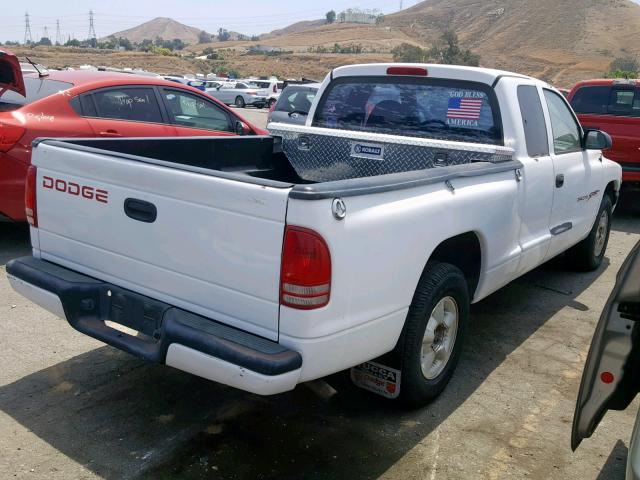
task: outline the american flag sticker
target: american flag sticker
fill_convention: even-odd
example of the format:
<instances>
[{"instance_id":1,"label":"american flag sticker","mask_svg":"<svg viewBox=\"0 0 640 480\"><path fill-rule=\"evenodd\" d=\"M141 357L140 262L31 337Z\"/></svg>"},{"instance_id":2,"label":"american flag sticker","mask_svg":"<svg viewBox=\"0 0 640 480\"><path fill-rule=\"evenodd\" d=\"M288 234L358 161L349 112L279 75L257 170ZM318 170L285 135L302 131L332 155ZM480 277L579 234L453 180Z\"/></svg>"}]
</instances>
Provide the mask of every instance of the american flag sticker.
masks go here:
<instances>
[{"instance_id":1,"label":"american flag sticker","mask_svg":"<svg viewBox=\"0 0 640 480\"><path fill-rule=\"evenodd\" d=\"M447 117L448 119L469 120L479 120L483 103L483 98L458 97L460 98L450 98L448 104Z\"/></svg>"}]
</instances>

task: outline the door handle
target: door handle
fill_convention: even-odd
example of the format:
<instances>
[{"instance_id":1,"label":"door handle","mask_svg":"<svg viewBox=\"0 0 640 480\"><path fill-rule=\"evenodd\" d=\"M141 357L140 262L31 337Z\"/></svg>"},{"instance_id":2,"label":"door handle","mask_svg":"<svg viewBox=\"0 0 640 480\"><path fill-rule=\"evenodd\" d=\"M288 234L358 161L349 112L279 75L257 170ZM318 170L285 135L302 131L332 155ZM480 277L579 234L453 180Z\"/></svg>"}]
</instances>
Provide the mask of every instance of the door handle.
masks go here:
<instances>
[{"instance_id":1,"label":"door handle","mask_svg":"<svg viewBox=\"0 0 640 480\"><path fill-rule=\"evenodd\" d=\"M555 182L556 188L561 188L564 184L565 177L564 179L564 174L557 174L556 177Z\"/></svg>"},{"instance_id":2,"label":"door handle","mask_svg":"<svg viewBox=\"0 0 640 480\"><path fill-rule=\"evenodd\" d=\"M124 203L124 209L125 213L128 217L141 222L148 223L154 223L157 217L157 209L155 205L149 202L133 198L127 198Z\"/></svg>"},{"instance_id":3,"label":"door handle","mask_svg":"<svg viewBox=\"0 0 640 480\"><path fill-rule=\"evenodd\" d=\"M122 137L122 135L118 132L116 130L110 129L108 130L99 132L99 135L103 137Z\"/></svg>"}]
</instances>

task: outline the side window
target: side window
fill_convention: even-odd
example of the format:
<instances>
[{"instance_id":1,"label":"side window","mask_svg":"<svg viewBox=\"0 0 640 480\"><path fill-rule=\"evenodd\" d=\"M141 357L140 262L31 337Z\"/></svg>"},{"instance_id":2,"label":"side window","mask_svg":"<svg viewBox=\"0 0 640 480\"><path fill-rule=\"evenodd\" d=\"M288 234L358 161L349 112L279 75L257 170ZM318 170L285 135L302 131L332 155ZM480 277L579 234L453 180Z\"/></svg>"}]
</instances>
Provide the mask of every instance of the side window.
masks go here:
<instances>
[{"instance_id":1,"label":"side window","mask_svg":"<svg viewBox=\"0 0 640 480\"><path fill-rule=\"evenodd\" d=\"M609 112L618 115L630 115L634 114L634 106L637 107L638 101L634 100L635 94L635 89L612 89L609 106ZM636 115L639 110L635 109Z\"/></svg>"},{"instance_id":2,"label":"side window","mask_svg":"<svg viewBox=\"0 0 640 480\"><path fill-rule=\"evenodd\" d=\"M90 97L86 95L86 102L81 97L81 103L83 111L83 115L131 121L159 123L163 123L162 117L153 88L125 87L93 92L91 95L95 104L95 114L91 115ZM85 105L87 109L85 113Z\"/></svg>"},{"instance_id":3,"label":"side window","mask_svg":"<svg viewBox=\"0 0 640 480\"><path fill-rule=\"evenodd\" d=\"M561 96L552 91L544 89L544 93L550 115L553 138L554 150L556 154L563 154L578 151L582 149L581 140L581 130L574 116Z\"/></svg>"},{"instance_id":4,"label":"side window","mask_svg":"<svg viewBox=\"0 0 640 480\"><path fill-rule=\"evenodd\" d=\"M527 86L523 85L518 87L517 93L522 117L528 155L531 157L537 157L549 154L548 138L544 116L540 99L536 86Z\"/></svg>"},{"instance_id":5,"label":"side window","mask_svg":"<svg viewBox=\"0 0 640 480\"><path fill-rule=\"evenodd\" d=\"M221 108L213 103L195 95L180 91L163 89L163 99L172 122L173 123L180 126L220 131L233 132L229 115Z\"/></svg>"}]
</instances>

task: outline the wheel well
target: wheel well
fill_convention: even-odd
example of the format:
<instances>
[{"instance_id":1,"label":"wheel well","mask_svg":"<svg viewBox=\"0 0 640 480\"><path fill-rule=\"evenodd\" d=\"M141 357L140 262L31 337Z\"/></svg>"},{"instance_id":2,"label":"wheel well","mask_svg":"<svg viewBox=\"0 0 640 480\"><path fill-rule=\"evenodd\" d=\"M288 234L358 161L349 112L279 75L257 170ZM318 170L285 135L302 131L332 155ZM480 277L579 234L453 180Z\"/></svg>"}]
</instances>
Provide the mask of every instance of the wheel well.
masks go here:
<instances>
[{"instance_id":1,"label":"wheel well","mask_svg":"<svg viewBox=\"0 0 640 480\"><path fill-rule=\"evenodd\" d=\"M615 182L611 181L607 186L604 193L605 195L609 195L611 199L613 206L617 204L619 196L619 191L615 189Z\"/></svg>"},{"instance_id":2,"label":"wheel well","mask_svg":"<svg viewBox=\"0 0 640 480\"><path fill-rule=\"evenodd\" d=\"M459 268L464 274L468 285L470 297L473 298L479 281L482 254L479 240L476 234L472 232L468 232L448 239L444 241L435 249L429 260L436 260L442 262L451 264Z\"/></svg>"}]
</instances>

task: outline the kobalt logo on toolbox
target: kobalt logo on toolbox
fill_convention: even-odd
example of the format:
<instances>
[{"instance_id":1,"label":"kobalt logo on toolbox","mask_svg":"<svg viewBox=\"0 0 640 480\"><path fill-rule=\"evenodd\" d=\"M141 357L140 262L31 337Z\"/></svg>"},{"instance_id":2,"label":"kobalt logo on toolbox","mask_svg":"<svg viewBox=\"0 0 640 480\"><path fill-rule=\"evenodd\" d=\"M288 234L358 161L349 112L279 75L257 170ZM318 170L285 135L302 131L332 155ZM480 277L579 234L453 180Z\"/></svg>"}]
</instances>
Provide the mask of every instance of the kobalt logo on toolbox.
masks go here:
<instances>
[{"instance_id":1,"label":"kobalt logo on toolbox","mask_svg":"<svg viewBox=\"0 0 640 480\"><path fill-rule=\"evenodd\" d=\"M351 156L356 157L360 157L379 160L383 160L384 154L384 146L379 144L353 143L351 149Z\"/></svg>"},{"instance_id":2,"label":"kobalt logo on toolbox","mask_svg":"<svg viewBox=\"0 0 640 480\"><path fill-rule=\"evenodd\" d=\"M90 186L86 185L81 185L74 182L68 182L61 179L57 179L47 176L43 176L42 184L43 188L54 190L68 194L72 196L78 196L90 200L95 200L101 203L108 203L108 191Z\"/></svg>"}]
</instances>

